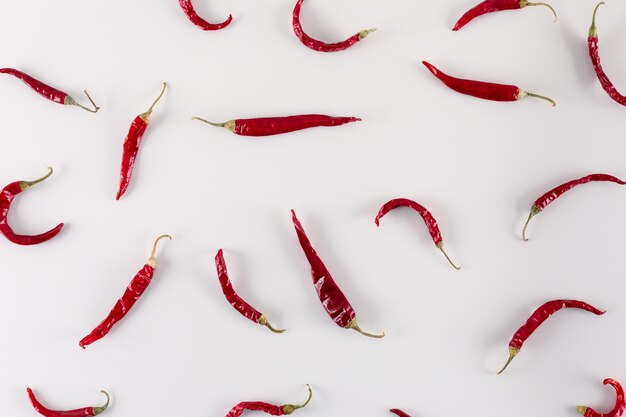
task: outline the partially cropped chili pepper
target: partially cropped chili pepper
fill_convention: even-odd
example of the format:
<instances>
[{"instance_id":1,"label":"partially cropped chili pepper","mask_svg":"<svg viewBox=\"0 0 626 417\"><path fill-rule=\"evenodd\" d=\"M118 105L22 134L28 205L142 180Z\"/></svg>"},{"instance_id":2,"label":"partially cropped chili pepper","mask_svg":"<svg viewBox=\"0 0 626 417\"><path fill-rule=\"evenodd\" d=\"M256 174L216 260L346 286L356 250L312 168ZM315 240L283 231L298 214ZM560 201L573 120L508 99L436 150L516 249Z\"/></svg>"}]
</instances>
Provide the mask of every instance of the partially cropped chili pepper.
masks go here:
<instances>
[{"instance_id":1,"label":"partially cropped chili pepper","mask_svg":"<svg viewBox=\"0 0 626 417\"><path fill-rule=\"evenodd\" d=\"M307 47L316 51L325 52L335 52L347 49L368 36L368 35L377 30L374 28L361 31L347 39L340 42L328 44L315 39L305 33L300 22L300 18L301 6L304 0L298 0L293 11L293 28L294 32L300 41Z\"/></svg>"},{"instance_id":2,"label":"partially cropped chili pepper","mask_svg":"<svg viewBox=\"0 0 626 417\"><path fill-rule=\"evenodd\" d=\"M108 334L114 325L124 318L137 301L143 294L151 282L154 275L156 264L156 259L155 254L158 242L163 238L172 239L170 235L163 235L158 237L154 243L151 254L147 262L131 281L121 298L116 303L106 318L88 335L79 342L80 347L84 348L89 345L99 340Z\"/></svg>"},{"instance_id":3,"label":"partially cropped chili pepper","mask_svg":"<svg viewBox=\"0 0 626 417\"><path fill-rule=\"evenodd\" d=\"M190 21L195 25L206 31L218 30L224 28L230 24L232 20L232 14L222 23L214 24L208 22L198 15L194 8L191 0L179 0L180 5L183 10Z\"/></svg>"},{"instance_id":4,"label":"partially cropped chili pepper","mask_svg":"<svg viewBox=\"0 0 626 417\"><path fill-rule=\"evenodd\" d=\"M409 415L403 411L399 409L393 409L389 410L391 413L395 414L400 417L410 417L410 415Z\"/></svg>"},{"instance_id":5,"label":"partially cropped chili pepper","mask_svg":"<svg viewBox=\"0 0 626 417\"><path fill-rule=\"evenodd\" d=\"M300 245L311 267L313 282L319 298L324 308L328 314L335 322L339 326L346 329L352 329L366 336L376 338L382 338L386 334L376 335L362 331L357 322L356 314L352 306L337 284L321 259L313 247L296 215L292 209L292 219Z\"/></svg>"},{"instance_id":6,"label":"partially cropped chili pepper","mask_svg":"<svg viewBox=\"0 0 626 417\"><path fill-rule=\"evenodd\" d=\"M49 100L59 104L76 106L90 112L95 113L100 109L94 102L85 89L85 91L83 91L95 109L90 109L80 104L74 99L66 93L49 86L27 74L21 71L11 68L0 68L0 73L11 75L21 80L39 94Z\"/></svg>"},{"instance_id":7,"label":"partially cropped chili pepper","mask_svg":"<svg viewBox=\"0 0 626 417\"><path fill-rule=\"evenodd\" d=\"M616 392L616 398L615 405L612 411L608 413L600 413L596 412L593 408L586 406L578 406L576 410L585 417L621 417L626 409L626 399L623 387L621 385L618 381L608 378L603 381L603 385L609 385L613 387Z\"/></svg>"},{"instance_id":8,"label":"partially cropped chili pepper","mask_svg":"<svg viewBox=\"0 0 626 417\"><path fill-rule=\"evenodd\" d=\"M227 269L222 249L220 249L215 258L218 277L223 293L230 304L242 315L252 321L266 327L274 333L282 333L286 330L277 330L271 325L266 317L254 308L239 296L234 289L228 275Z\"/></svg>"},{"instance_id":9,"label":"partially cropped chili pepper","mask_svg":"<svg viewBox=\"0 0 626 417\"><path fill-rule=\"evenodd\" d=\"M163 82L163 87L160 94L147 111L137 116L133 121L123 145L123 150L120 174L120 180L118 192L116 198L117 201L122 197L127 190L130 182L136 158L142 139L147 128L154 108L161 98L166 90L167 84Z\"/></svg>"},{"instance_id":10,"label":"partially cropped chili pepper","mask_svg":"<svg viewBox=\"0 0 626 417\"><path fill-rule=\"evenodd\" d=\"M526 237L526 230L529 224L530 220L544 209L550 204L568 191L580 185L592 182L610 182L622 185L626 185L626 182L623 181L613 176L605 174L592 174L581 178L567 182L552 189L544 194L535 201L531 208L529 216L524 226L522 233L522 237L524 241L529 241Z\"/></svg>"},{"instance_id":11,"label":"partially cropped chili pepper","mask_svg":"<svg viewBox=\"0 0 626 417\"><path fill-rule=\"evenodd\" d=\"M556 22L557 16L556 11L549 5L545 3L533 3L526 0L485 0L466 12L454 26L453 31L457 31L474 19L485 14L507 10L515 10L524 8L530 6L546 6L553 12Z\"/></svg>"},{"instance_id":12,"label":"partially cropped chili pepper","mask_svg":"<svg viewBox=\"0 0 626 417\"><path fill-rule=\"evenodd\" d=\"M8 216L11 204L16 196L33 186L43 181L52 175L53 171L51 167L48 167L49 172L43 177L33 181L18 181L11 183L4 187L0 193L0 232L11 242L21 245L33 245L45 242L56 236L65 224L61 223L54 228L44 233L37 235L20 235L15 233L8 223Z\"/></svg>"},{"instance_id":13,"label":"partially cropped chili pepper","mask_svg":"<svg viewBox=\"0 0 626 417\"><path fill-rule=\"evenodd\" d=\"M429 69L431 73L451 89L459 93L487 100L505 102L511 102L518 101L526 97L533 97L545 100L556 106L556 102L552 99L544 96L525 91L516 86L490 83L486 82L471 80L461 79L450 76L442 72L430 63L423 61L422 63Z\"/></svg>"},{"instance_id":14,"label":"partially cropped chili pepper","mask_svg":"<svg viewBox=\"0 0 626 417\"><path fill-rule=\"evenodd\" d=\"M105 390L100 391L106 396L106 402L103 406L97 407L88 407L72 410L63 411L51 410L42 405L36 398L33 392L30 388L27 388L28 395L31 402L37 412L46 417L92 417L100 414L107 409L110 401L109 395Z\"/></svg>"},{"instance_id":15,"label":"partially cropped chili pepper","mask_svg":"<svg viewBox=\"0 0 626 417\"><path fill-rule=\"evenodd\" d=\"M386 215L390 211L400 207L407 207L413 209L421 216L425 223L431 236L433 241L438 249L440 249L448 261L455 269L459 270L460 268L455 265L447 254L444 249L444 245L440 230L436 220L430 212L425 207L414 201L407 199L401 198L392 200L383 205L379 211L375 219L375 223L378 228L380 219Z\"/></svg>"},{"instance_id":16,"label":"partially cropped chili pepper","mask_svg":"<svg viewBox=\"0 0 626 417\"><path fill-rule=\"evenodd\" d=\"M312 391L311 386L307 385L309 396L305 403L301 405L296 405L288 404L280 406L262 402L242 402L238 404L230 410L226 417L237 417L243 414L243 412L247 410L254 411L260 411L275 416L289 415L294 413L298 409L306 407L312 398Z\"/></svg>"},{"instance_id":17,"label":"partially cropped chili pepper","mask_svg":"<svg viewBox=\"0 0 626 417\"><path fill-rule=\"evenodd\" d=\"M572 300L554 300L546 303L540 307L531 315L523 326L519 328L513 336L509 344L509 358L504 367L497 373L500 374L504 371L519 352L527 339L553 314L565 308L575 308L585 310L596 315L602 315L606 313L591 305L582 301Z\"/></svg>"}]
</instances>

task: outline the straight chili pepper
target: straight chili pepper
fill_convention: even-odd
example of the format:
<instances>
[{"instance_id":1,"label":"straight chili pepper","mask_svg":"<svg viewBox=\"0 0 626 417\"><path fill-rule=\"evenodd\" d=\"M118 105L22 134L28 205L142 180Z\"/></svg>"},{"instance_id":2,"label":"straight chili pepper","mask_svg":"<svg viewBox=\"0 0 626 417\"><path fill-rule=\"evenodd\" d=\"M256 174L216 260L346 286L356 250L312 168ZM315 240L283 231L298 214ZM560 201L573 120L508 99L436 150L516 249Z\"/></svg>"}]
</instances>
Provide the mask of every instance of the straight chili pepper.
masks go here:
<instances>
[{"instance_id":1,"label":"straight chili pepper","mask_svg":"<svg viewBox=\"0 0 626 417\"><path fill-rule=\"evenodd\" d=\"M504 367L498 373L498 375L504 371L519 352L527 339L553 314L565 308L575 308L585 310L596 315L603 315L606 311L602 311L587 303L575 300L553 300L544 304L536 310L528 319L524 325L519 328L513 336L509 344L509 358Z\"/></svg>"},{"instance_id":2,"label":"straight chili pepper","mask_svg":"<svg viewBox=\"0 0 626 417\"><path fill-rule=\"evenodd\" d=\"M339 326L346 329L352 329L366 336L376 338L382 338L386 334L375 335L362 331L358 325L355 311L337 284L321 259L313 247L296 215L292 209L292 219L300 245L311 267L313 282L319 298L323 306L327 313L335 322Z\"/></svg>"},{"instance_id":3,"label":"straight chili pepper","mask_svg":"<svg viewBox=\"0 0 626 417\"><path fill-rule=\"evenodd\" d=\"M412 417L403 411L399 409L392 409L388 411L392 412L391 413L395 414L399 417Z\"/></svg>"},{"instance_id":4,"label":"straight chili pepper","mask_svg":"<svg viewBox=\"0 0 626 417\"><path fill-rule=\"evenodd\" d=\"M155 254L158 242L163 238L172 239L171 235L163 235L158 237L154 243L151 254L147 262L131 281L123 295L114 306L106 318L88 335L79 342L80 347L84 348L89 345L99 340L108 334L114 325L124 318L137 301L143 294L151 282L154 275L156 264Z\"/></svg>"},{"instance_id":5,"label":"straight chili pepper","mask_svg":"<svg viewBox=\"0 0 626 417\"><path fill-rule=\"evenodd\" d=\"M609 385L613 387L616 392L616 399L614 408L608 413L600 413L596 412L593 408L586 406L578 406L576 410L585 417L618 417L622 416L626 407L626 399L623 387L621 385L618 381L608 378L603 381L603 385Z\"/></svg>"},{"instance_id":6,"label":"straight chili pepper","mask_svg":"<svg viewBox=\"0 0 626 417\"><path fill-rule=\"evenodd\" d=\"M66 93L50 86L21 71L11 68L0 68L0 73L11 75L19 79L40 95L49 100L59 104L76 106L90 112L95 113L100 109L94 102L85 89L84 93L94 107L94 109L87 108L80 104L74 99Z\"/></svg>"},{"instance_id":7,"label":"straight chili pepper","mask_svg":"<svg viewBox=\"0 0 626 417\"><path fill-rule=\"evenodd\" d=\"M110 401L109 395L105 390L100 391L106 396L106 402L103 406L97 407L88 407L72 410L63 411L51 410L42 405L36 398L33 392L30 388L27 388L28 395L31 402L37 412L46 417L92 417L100 414L107 409Z\"/></svg>"},{"instance_id":8,"label":"straight chili pepper","mask_svg":"<svg viewBox=\"0 0 626 417\"><path fill-rule=\"evenodd\" d=\"M459 93L487 100L505 102L512 102L521 100L526 97L533 97L545 100L556 106L556 102L550 98L540 95L524 91L518 87L510 85L497 84L472 80L461 79L450 76L442 72L430 63L423 61L422 63L428 68L431 73L451 89Z\"/></svg>"},{"instance_id":9,"label":"straight chili pepper","mask_svg":"<svg viewBox=\"0 0 626 417\"><path fill-rule=\"evenodd\" d=\"M223 29L231 23L232 19L232 14L222 23L214 24L208 22L198 15L194 8L191 0L178 0L181 7L190 21L195 25L199 27L205 31L210 31Z\"/></svg>"},{"instance_id":10,"label":"straight chili pepper","mask_svg":"<svg viewBox=\"0 0 626 417\"><path fill-rule=\"evenodd\" d=\"M309 396L305 403L301 405L296 405L288 404L280 406L262 402L242 402L238 404L230 410L226 417L237 417L243 414L243 412L247 410L254 411L260 411L275 416L289 415L298 409L306 407L312 398L312 391L311 386L307 385Z\"/></svg>"},{"instance_id":11,"label":"straight chili pepper","mask_svg":"<svg viewBox=\"0 0 626 417\"><path fill-rule=\"evenodd\" d=\"M16 196L33 186L43 181L52 175L53 171L51 167L48 167L49 172L45 176L33 181L18 181L11 183L4 187L0 193L0 233L6 237L11 242L21 245L33 245L45 242L53 238L60 232L64 225L62 222L54 228L44 233L37 235L21 235L15 233L8 223L8 216L11 205Z\"/></svg>"},{"instance_id":12,"label":"straight chili pepper","mask_svg":"<svg viewBox=\"0 0 626 417\"><path fill-rule=\"evenodd\" d=\"M137 116L133 121L123 145L123 150L120 174L120 180L118 192L116 198L117 201L122 197L127 190L130 182L137 154L145 132L147 128L154 108L161 98L166 90L167 84L163 83L162 91L147 111Z\"/></svg>"},{"instance_id":13,"label":"straight chili pepper","mask_svg":"<svg viewBox=\"0 0 626 417\"><path fill-rule=\"evenodd\" d=\"M454 26L453 31L457 31L476 18L485 14L507 10L516 10L531 6L546 6L553 12L556 22L557 16L556 11L551 6L546 3L533 3L526 0L487 0L480 3L465 13Z\"/></svg>"},{"instance_id":14,"label":"straight chili pepper","mask_svg":"<svg viewBox=\"0 0 626 417\"><path fill-rule=\"evenodd\" d=\"M529 216L524 226L522 233L522 237L524 241L529 241L526 237L526 230L531 219L538 214L550 204L568 191L580 185L592 182L610 182L622 185L626 185L626 183L618 178L607 174L592 174L581 178L567 182L552 189L544 194L535 201L531 208Z\"/></svg>"}]
</instances>

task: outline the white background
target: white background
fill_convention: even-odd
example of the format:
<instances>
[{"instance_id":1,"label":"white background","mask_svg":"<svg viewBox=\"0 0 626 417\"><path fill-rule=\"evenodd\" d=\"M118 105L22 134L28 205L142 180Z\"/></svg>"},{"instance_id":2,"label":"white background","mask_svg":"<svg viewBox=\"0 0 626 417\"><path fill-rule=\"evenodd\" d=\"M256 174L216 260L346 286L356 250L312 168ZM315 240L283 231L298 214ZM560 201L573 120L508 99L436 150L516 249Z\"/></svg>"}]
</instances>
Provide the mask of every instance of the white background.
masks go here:
<instances>
[{"instance_id":1,"label":"white background","mask_svg":"<svg viewBox=\"0 0 626 417\"><path fill-rule=\"evenodd\" d=\"M101 403L100 388L108 389L115 399L108 416L222 416L240 400L263 400L281 404L305 399L305 382L314 386L314 400L299 416L386 416L390 407L400 407L414 416L576 416L575 404L586 403L602 411L612 408L615 393L601 385L606 376L626 382L626 316L624 267L626 190L610 183L577 188L534 219L528 244L519 240L521 228L534 198L561 182L597 171L625 177L624 108L611 101L599 86L587 55L586 37L595 1L551 0L561 19L554 24L548 9L535 8L486 16L454 34L449 28L474 1L309 0L303 5L302 24L313 37L335 42L369 26L380 30L350 50L334 54L317 53L302 46L291 31L292 0L196 0L198 13L215 23L233 13L234 23L220 32L203 32L188 21L175 0L58 1L4 1L0 7L0 65L20 68L85 102L82 90L86 87L103 110L96 115L47 102L10 76L0 77L0 183L37 178L52 164L54 176L21 196L13 205L10 221L17 232L37 234L64 220L66 226L56 239L36 247L21 247L0 240L1 292L0 399L4 415L34 416L24 389L30 385L48 406L65 409ZM295 208L314 245L355 307L363 329L388 332L384 340L372 340L335 326L320 306L291 223L289 209ZM312 113L362 117L364 122L259 139L239 137L189 119L196 115L215 120ZM82 351L77 342L102 320L148 256L154 237L170 232L175 240L160 244L154 282L126 319L105 338ZM559 101L555 110L544 102L493 103L455 94L439 83L419 62L424 58L452 75L513 84ZM579 298L609 311L603 318L572 310L559 313L535 334L503 376L494 373L506 360L508 339L535 307L553 298ZM603 64L615 83L626 91L626 4L613 0L598 14ZM129 191L119 203L115 201L122 144L131 120L153 102L164 80L171 86L156 110L143 142ZM240 294L288 332L277 336L239 316L221 296L212 258L222 246L231 277ZM464 269L454 271L433 245L419 217L406 209L391 213L377 230L372 219L388 199L404 196L422 202L437 216L450 254Z\"/></svg>"}]
</instances>

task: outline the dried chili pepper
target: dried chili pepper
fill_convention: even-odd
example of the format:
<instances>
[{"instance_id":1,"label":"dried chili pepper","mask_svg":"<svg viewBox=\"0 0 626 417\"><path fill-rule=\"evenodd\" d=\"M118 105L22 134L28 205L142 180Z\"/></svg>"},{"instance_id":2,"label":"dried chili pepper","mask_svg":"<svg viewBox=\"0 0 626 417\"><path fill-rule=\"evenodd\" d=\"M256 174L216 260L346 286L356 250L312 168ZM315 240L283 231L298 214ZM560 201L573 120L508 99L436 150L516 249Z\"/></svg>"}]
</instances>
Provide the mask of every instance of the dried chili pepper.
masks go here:
<instances>
[{"instance_id":1,"label":"dried chili pepper","mask_svg":"<svg viewBox=\"0 0 626 417\"><path fill-rule=\"evenodd\" d=\"M147 262L141 270L137 273L128 286L123 295L114 306L106 318L88 335L79 342L80 347L84 348L89 345L99 340L108 334L114 325L124 318L137 301L143 294L151 282L154 275L156 264L155 254L158 242L164 238L172 239L171 235L163 235L158 237L154 243L151 254Z\"/></svg>"},{"instance_id":2,"label":"dried chili pepper","mask_svg":"<svg viewBox=\"0 0 626 417\"><path fill-rule=\"evenodd\" d=\"M447 254L444 249L444 245L440 230L436 220L430 212L425 207L414 201L407 199L402 198L398 199L393 199L382 206L375 219L375 223L378 228L380 219L386 215L390 211L400 207L407 207L413 209L421 216L425 223L431 236L433 241L438 249L440 249L448 261L455 269L459 270L460 268L455 265Z\"/></svg>"},{"instance_id":3,"label":"dried chili pepper","mask_svg":"<svg viewBox=\"0 0 626 417\"><path fill-rule=\"evenodd\" d=\"M565 308L575 308L585 310L597 315L603 315L606 311L602 311L587 303L575 300L554 300L545 303L534 312L528 319L524 325L519 328L513 336L509 344L509 358L504 367L497 373L500 374L504 371L519 352L525 342L534 332L540 326L553 314Z\"/></svg>"},{"instance_id":4,"label":"dried chili pepper","mask_svg":"<svg viewBox=\"0 0 626 417\"><path fill-rule=\"evenodd\" d=\"M485 0L466 12L454 26L453 31L457 31L476 18L485 14L507 10L516 10L531 6L546 6L552 11L555 17L555 22L557 19L557 15L555 10L548 3L533 3L526 0Z\"/></svg>"},{"instance_id":5,"label":"dried chili pepper","mask_svg":"<svg viewBox=\"0 0 626 417\"><path fill-rule=\"evenodd\" d=\"M106 402L103 406L97 407L87 407L79 409L63 411L51 410L42 405L36 398L33 392L30 388L27 388L29 398L33 406L37 412L46 417L92 417L100 414L107 409L110 401L109 395L105 390L100 391L106 396Z\"/></svg>"},{"instance_id":6,"label":"dried chili pepper","mask_svg":"<svg viewBox=\"0 0 626 417\"><path fill-rule=\"evenodd\" d=\"M159 101L166 90L167 84L163 83L162 91L147 111L137 116L133 121L123 145L123 150L120 174L120 180L119 189L116 198L117 201L124 195L129 185L138 151L143 137L149 123L151 115L155 106Z\"/></svg>"},{"instance_id":7,"label":"dried chili pepper","mask_svg":"<svg viewBox=\"0 0 626 417\"><path fill-rule=\"evenodd\" d=\"M305 403L301 405L296 405L288 404L280 406L262 402L242 402L238 404L230 410L226 417L237 417L243 414L243 412L247 410L256 411L261 411L268 414L276 416L289 415L298 409L306 407L312 398L312 391L311 386L307 385L309 396Z\"/></svg>"},{"instance_id":8,"label":"dried chili pepper","mask_svg":"<svg viewBox=\"0 0 626 417\"><path fill-rule=\"evenodd\" d=\"M230 24L232 20L232 14L222 23L214 24L208 22L198 15L194 8L191 0L179 0L180 5L183 10L190 21L195 25L199 27L205 31L219 30L224 28Z\"/></svg>"},{"instance_id":9,"label":"dried chili pepper","mask_svg":"<svg viewBox=\"0 0 626 417\"><path fill-rule=\"evenodd\" d=\"M382 338L386 334L375 335L362 331L358 325L355 311L337 284L319 256L313 247L296 215L292 209L292 218L299 242L306 257L311 267L313 282L319 298L324 308L328 314L335 322L339 326L346 329L352 329L366 336L376 338Z\"/></svg>"},{"instance_id":10,"label":"dried chili pepper","mask_svg":"<svg viewBox=\"0 0 626 417\"><path fill-rule=\"evenodd\" d=\"M374 28L361 31L345 40L340 42L330 44L314 39L305 33L300 22L300 18L301 6L304 0L298 0L293 12L293 28L294 32L300 41L307 47L316 51L325 52L335 52L347 49L368 36L368 35L377 30Z\"/></svg>"},{"instance_id":11,"label":"dried chili pepper","mask_svg":"<svg viewBox=\"0 0 626 417\"><path fill-rule=\"evenodd\" d=\"M526 230L531 219L538 214L550 204L561 196L566 192L580 185L592 182L610 182L622 185L626 185L626 182L623 181L613 176L605 174L592 174L581 178L567 182L552 189L544 194L536 200L531 208L529 216L524 226L522 233L522 237L524 241L529 241L526 237Z\"/></svg>"},{"instance_id":12,"label":"dried chili pepper","mask_svg":"<svg viewBox=\"0 0 626 417\"><path fill-rule=\"evenodd\" d=\"M545 100L556 106L556 102L552 99L544 96L524 91L518 87L510 85L497 84L479 81L462 79L452 77L442 72L430 63L423 61L422 63L429 69L431 73L451 89L459 93L487 100L505 102L511 102L518 101L526 97L533 97Z\"/></svg>"},{"instance_id":13,"label":"dried chili pepper","mask_svg":"<svg viewBox=\"0 0 626 417\"><path fill-rule=\"evenodd\" d=\"M585 417L618 417L622 416L626 407L626 400L624 390L619 382L610 378L608 378L603 381L603 385L610 385L615 389L616 393L616 401L613 410L608 413L600 413L596 412L593 408L586 406L578 406L576 410Z\"/></svg>"},{"instance_id":14,"label":"dried chili pepper","mask_svg":"<svg viewBox=\"0 0 626 417\"><path fill-rule=\"evenodd\" d=\"M389 410L391 413L395 414L400 417L410 417L410 415L409 415L403 411L399 409L393 409Z\"/></svg>"},{"instance_id":15,"label":"dried chili pepper","mask_svg":"<svg viewBox=\"0 0 626 417\"><path fill-rule=\"evenodd\" d=\"M4 187L0 193L0 233L4 235L11 242L21 245L33 245L45 242L56 236L65 224L61 223L54 228L44 233L37 235L20 235L15 233L8 223L8 216L11 204L16 196L33 186L43 181L52 175L53 169L48 167L49 172L45 176L33 181L18 181L11 183Z\"/></svg>"},{"instance_id":16,"label":"dried chili pepper","mask_svg":"<svg viewBox=\"0 0 626 417\"><path fill-rule=\"evenodd\" d=\"M45 98L56 103L66 105L71 105L79 107L89 112L96 113L100 109L94 102L85 89L84 92L91 103L94 107L94 109L87 108L80 104L74 99L66 93L49 86L27 74L21 71L11 68L0 68L0 73L12 75L25 83L36 92Z\"/></svg>"}]
</instances>

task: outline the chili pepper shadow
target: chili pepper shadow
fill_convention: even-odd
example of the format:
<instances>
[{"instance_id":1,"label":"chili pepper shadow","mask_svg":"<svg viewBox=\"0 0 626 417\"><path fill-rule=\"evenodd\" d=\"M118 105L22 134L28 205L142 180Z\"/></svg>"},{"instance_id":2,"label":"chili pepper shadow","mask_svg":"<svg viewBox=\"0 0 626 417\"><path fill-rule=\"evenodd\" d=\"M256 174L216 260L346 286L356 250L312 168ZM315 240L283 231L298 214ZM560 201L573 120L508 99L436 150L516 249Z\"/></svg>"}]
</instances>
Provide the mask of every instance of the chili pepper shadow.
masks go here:
<instances>
[{"instance_id":1,"label":"chili pepper shadow","mask_svg":"<svg viewBox=\"0 0 626 417\"><path fill-rule=\"evenodd\" d=\"M586 39L587 32L588 28L583 28L579 31L574 31L569 27L563 27L560 32L562 40L566 45L566 49L569 53L572 64L568 68L572 68L580 84L588 86L597 84L596 75L590 61Z\"/></svg>"}]
</instances>

